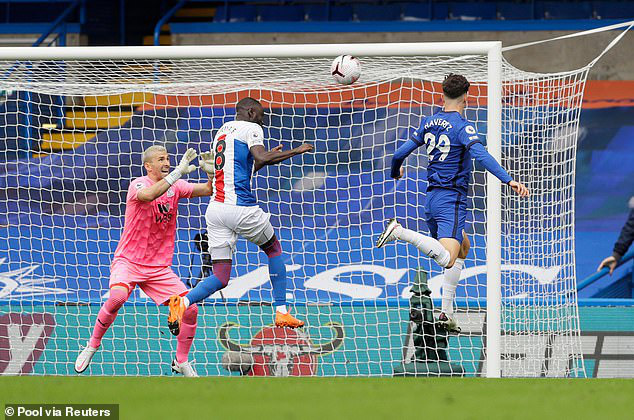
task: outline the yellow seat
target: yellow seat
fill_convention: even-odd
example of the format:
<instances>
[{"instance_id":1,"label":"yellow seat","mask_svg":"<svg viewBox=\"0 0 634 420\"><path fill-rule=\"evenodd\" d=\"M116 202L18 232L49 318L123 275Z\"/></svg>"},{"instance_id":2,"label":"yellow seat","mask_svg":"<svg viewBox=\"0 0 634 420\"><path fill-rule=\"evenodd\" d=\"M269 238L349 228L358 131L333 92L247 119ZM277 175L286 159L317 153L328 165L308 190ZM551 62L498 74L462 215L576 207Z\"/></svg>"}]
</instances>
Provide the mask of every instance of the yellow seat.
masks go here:
<instances>
[{"instance_id":1,"label":"yellow seat","mask_svg":"<svg viewBox=\"0 0 634 420\"><path fill-rule=\"evenodd\" d=\"M122 126L132 117L133 113L132 111L74 111L66 114L64 121L64 127L68 129L91 130L89 129L96 130L114 128Z\"/></svg>"},{"instance_id":2,"label":"yellow seat","mask_svg":"<svg viewBox=\"0 0 634 420\"><path fill-rule=\"evenodd\" d=\"M50 133L45 133L42 137L42 141L40 144L41 151L67 149L73 149L83 144L92 138L96 136L95 132L54 132Z\"/></svg>"}]
</instances>

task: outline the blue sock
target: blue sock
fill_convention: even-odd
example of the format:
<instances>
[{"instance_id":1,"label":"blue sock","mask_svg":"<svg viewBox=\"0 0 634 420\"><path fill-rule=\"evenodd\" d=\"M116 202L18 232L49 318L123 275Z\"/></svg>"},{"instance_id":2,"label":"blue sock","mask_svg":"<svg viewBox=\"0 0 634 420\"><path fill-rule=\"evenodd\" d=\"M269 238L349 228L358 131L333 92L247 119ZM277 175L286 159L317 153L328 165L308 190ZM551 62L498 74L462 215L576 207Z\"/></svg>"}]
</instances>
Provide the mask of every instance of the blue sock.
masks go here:
<instances>
[{"instance_id":1,"label":"blue sock","mask_svg":"<svg viewBox=\"0 0 634 420\"><path fill-rule=\"evenodd\" d=\"M286 269L282 255L279 255L274 257L269 258L269 272L273 290L273 297L275 306L286 304Z\"/></svg>"},{"instance_id":2,"label":"blue sock","mask_svg":"<svg viewBox=\"0 0 634 420\"><path fill-rule=\"evenodd\" d=\"M190 290L186 296L189 301L190 305L201 301L210 296L218 290L222 289L224 286L220 280L213 274L199 282L194 288Z\"/></svg>"}]
</instances>

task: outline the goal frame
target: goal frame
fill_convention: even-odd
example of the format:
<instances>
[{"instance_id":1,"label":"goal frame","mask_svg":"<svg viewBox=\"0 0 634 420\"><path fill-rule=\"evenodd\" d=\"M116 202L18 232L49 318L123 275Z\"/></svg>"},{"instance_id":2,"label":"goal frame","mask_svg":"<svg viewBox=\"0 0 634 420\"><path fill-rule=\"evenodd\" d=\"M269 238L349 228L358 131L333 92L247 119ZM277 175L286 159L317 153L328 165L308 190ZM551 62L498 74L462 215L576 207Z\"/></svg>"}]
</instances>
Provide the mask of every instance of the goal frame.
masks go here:
<instances>
[{"instance_id":1,"label":"goal frame","mask_svg":"<svg viewBox=\"0 0 634 420\"><path fill-rule=\"evenodd\" d=\"M334 44L300 44L189 46L63 47L31 48L7 47L0 48L0 60L71 60L75 61L98 60L169 60L223 58L255 58L334 57L344 54L359 56L419 56L450 55L457 56L474 54L487 56L487 151L499 162L501 158L502 68L502 41L481 42L386 43ZM498 379L501 375L501 183L492 173L487 173L487 206L486 285L487 289L486 306L486 340L485 345L486 377Z\"/></svg>"}]
</instances>

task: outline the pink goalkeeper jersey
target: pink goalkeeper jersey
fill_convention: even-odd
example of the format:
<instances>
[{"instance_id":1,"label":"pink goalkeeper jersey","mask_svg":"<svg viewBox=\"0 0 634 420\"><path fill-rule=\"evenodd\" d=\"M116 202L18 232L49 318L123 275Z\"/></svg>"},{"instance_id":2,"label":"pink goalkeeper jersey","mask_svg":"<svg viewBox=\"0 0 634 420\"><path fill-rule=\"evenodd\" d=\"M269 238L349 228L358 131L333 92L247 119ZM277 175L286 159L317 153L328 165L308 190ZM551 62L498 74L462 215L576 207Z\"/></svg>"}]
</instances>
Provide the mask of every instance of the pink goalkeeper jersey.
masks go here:
<instances>
[{"instance_id":1,"label":"pink goalkeeper jersey","mask_svg":"<svg viewBox=\"0 0 634 420\"><path fill-rule=\"evenodd\" d=\"M178 180L161 196L150 202L142 202L137 199L137 192L141 189L155 184L149 177L145 176L133 180L129 187L127 196L124 229L115 254L115 258L123 258L129 261L140 265L154 267L164 267L171 266L174 251L178 200L182 198L191 198L194 186L183 180Z\"/></svg>"}]
</instances>

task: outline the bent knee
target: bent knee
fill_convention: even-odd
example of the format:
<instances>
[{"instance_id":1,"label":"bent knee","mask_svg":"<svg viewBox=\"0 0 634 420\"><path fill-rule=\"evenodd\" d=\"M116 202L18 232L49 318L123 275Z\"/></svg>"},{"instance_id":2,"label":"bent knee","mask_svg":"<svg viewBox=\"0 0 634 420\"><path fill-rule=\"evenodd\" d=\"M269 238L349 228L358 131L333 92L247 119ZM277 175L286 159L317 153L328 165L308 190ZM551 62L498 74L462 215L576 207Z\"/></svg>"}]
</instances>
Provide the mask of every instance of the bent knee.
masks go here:
<instances>
[{"instance_id":1,"label":"bent knee","mask_svg":"<svg viewBox=\"0 0 634 420\"><path fill-rule=\"evenodd\" d=\"M459 258L464 259L466 258L469 252L471 245L468 237L463 230L463 241L462 241L459 254Z\"/></svg>"},{"instance_id":2,"label":"bent knee","mask_svg":"<svg viewBox=\"0 0 634 420\"><path fill-rule=\"evenodd\" d=\"M130 293L127 287L123 286L116 285L116 286L111 287L109 297L107 301L109 305L111 310L116 310L120 309L122 305L126 302L128 298Z\"/></svg>"},{"instance_id":3,"label":"bent knee","mask_svg":"<svg viewBox=\"0 0 634 420\"><path fill-rule=\"evenodd\" d=\"M449 263L443 268L446 269L451 269L455 263L456 257L452 257L451 259L450 257Z\"/></svg>"},{"instance_id":4,"label":"bent knee","mask_svg":"<svg viewBox=\"0 0 634 420\"><path fill-rule=\"evenodd\" d=\"M272 258L278 256L282 254L282 250L281 245L275 235L267 242L259 247L266 253L268 258Z\"/></svg>"}]
</instances>

